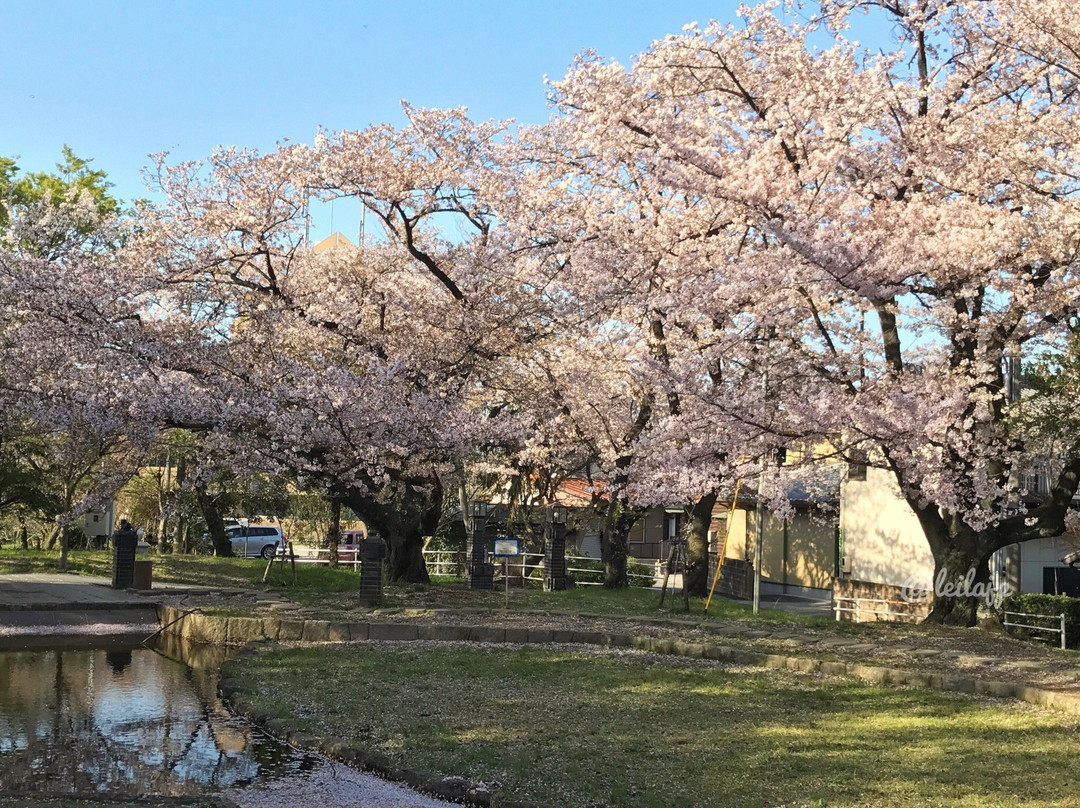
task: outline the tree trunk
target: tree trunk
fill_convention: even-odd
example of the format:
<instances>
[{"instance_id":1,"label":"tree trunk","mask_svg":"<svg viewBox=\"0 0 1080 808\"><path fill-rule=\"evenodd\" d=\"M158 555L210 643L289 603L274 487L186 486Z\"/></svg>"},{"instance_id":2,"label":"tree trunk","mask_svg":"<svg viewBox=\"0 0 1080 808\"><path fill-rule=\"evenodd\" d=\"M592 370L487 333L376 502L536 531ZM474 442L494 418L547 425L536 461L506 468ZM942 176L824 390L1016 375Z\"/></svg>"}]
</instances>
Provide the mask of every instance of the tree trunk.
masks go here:
<instances>
[{"instance_id":1,"label":"tree trunk","mask_svg":"<svg viewBox=\"0 0 1080 808\"><path fill-rule=\"evenodd\" d=\"M62 572L67 572L67 563L70 538L70 527L68 523L64 523L61 527L60 532L60 555L58 565L58 570Z\"/></svg>"},{"instance_id":2,"label":"tree trunk","mask_svg":"<svg viewBox=\"0 0 1080 808\"><path fill-rule=\"evenodd\" d=\"M173 537L173 549L174 553L180 553L189 554L191 551L191 546L190 533L187 521L183 516L178 516Z\"/></svg>"},{"instance_id":3,"label":"tree trunk","mask_svg":"<svg viewBox=\"0 0 1080 808\"><path fill-rule=\"evenodd\" d=\"M684 527L684 534L687 545L687 566L684 577L684 589L689 596L705 597L708 591L709 555L709 531L712 519L712 514L717 498L717 493L710 493L696 501L690 510L689 517Z\"/></svg>"},{"instance_id":4,"label":"tree trunk","mask_svg":"<svg viewBox=\"0 0 1080 808\"><path fill-rule=\"evenodd\" d=\"M989 591L990 574L988 561L989 555L979 558L960 550L935 556L934 598L932 609L925 622L969 627L976 625L978 608L981 602L988 605L985 593Z\"/></svg>"},{"instance_id":5,"label":"tree trunk","mask_svg":"<svg viewBox=\"0 0 1080 808\"><path fill-rule=\"evenodd\" d=\"M370 526L374 526L386 540L389 580L416 583L431 583L423 554L424 541L437 529L442 513L442 485L436 475L425 477L412 477L402 479L383 485L380 498L376 500L370 492L374 487L361 489L337 488L332 495L349 507Z\"/></svg>"},{"instance_id":6,"label":"tree trunk","mask_svg":"<svg viewBox=\"0 0 1080 808\"><path fill-rule=\"evenodd\" d=\"M229 538L225 531L223 519L216 504L204 486L198 485L195 489L197 501L213 543L216 556L229 557L233 555Z\"/></svg>"},{"instance_id":7,"label":"tree trunk","mask_svg":"<svg viewBox=\"0 0 1080 808\"><path fill-rule=\"evenodd\" d=\"M628 586L627 561L629 554L629 531L643 513L638 509L630 509L612 500L607 505L604 526L601 536L601 554L604 567L604 578L603 587L607 589L620 589Z\"/></svg>"},{"instance_id":8,"label":"tree trunk","mask_svg":"<svg viewBox=\"0 0 1080 808\"><path fill-rule=\"evenodd\" d=\"M167 517L158 519L155 536L157 543L156 552L160 555L166 553L166 538L168 531L169 521Z\"/></svg>"},{"instance_id":9,"label":"tree trunk","mask_svg":"<svg viewBox=\"0 0 1080 808\"><path fill-rule=\"evenodd\" d=\"M388 550L388 558L389 580L402 582L430 584L430 579L423 553L424 538L431 533L421 530L411 530L401 536L401 541L390 544Z\"/></svg>"},{"instance_id":10,"label":"tree trunk","mask_svg":"<svg viewBox=\"0 0 1080 808\"><path fill-rule=\"evenodd\" d=\"M176 467L175 486L173 494L173 501L177 506L176 522L173 534L173 553L190 553L190 539L187 521L180 501L182 489L186 480L187 459L184 454L180 454Z\"/></svg>"},{"instance_id":11,"label":"tree trunk","mask_svg":"<svg viewBox=\"0 0 1080 808\"><path fill-rule=\"evenodd\" d=\"M985 602L989 585L989 559L997 548L993 531L975 532L958 517L940 513L935 506L930 505L916 510L925 533L934 559L934 580L930 584L933 606L925 622L969 627L976 625L978 608L981 600Z\"/></svg>"}]
</instances>

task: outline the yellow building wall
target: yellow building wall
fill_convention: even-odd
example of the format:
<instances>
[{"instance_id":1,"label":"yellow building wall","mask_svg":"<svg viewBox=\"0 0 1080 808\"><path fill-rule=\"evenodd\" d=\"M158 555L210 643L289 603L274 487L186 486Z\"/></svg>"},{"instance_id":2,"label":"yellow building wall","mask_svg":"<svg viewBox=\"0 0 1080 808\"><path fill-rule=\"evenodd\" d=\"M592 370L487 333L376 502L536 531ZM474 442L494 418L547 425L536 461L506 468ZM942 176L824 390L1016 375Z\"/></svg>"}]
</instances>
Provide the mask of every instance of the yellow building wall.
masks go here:
<instances>
[{"instance_id":1,"label":"yellow building wall","mask_svg":"<svg viewBox=\"0 0 1080 808\"><path fill-rule=\"evenodd\" d=\"M821 523L813 521L807 517L797 517L788 523L787 532L787 578L786 583L815 588L827 588L831 586L835 572L836 562L835 558L836 528L834 523Z\"/></svg>"},{"instance_id":2,"label":"yellow building wall","mask_svg":"<svg viewBox=\"0 0 1080 808\"><path fill-rule=\"evenodd\" d=\"M725 557L742 560L747 560L747 524L746 511L741 509L735 511L731 519L731 526L728 535ZM716 537L717 553L724 536Z\"/></svg>"},{"instance_id":3,"label":"yellow building wall","mask_svg":"<svg viewBox=\"0 0 1080 808\"><path fill-rule=\"evenodd\" d=\"M772 582L783 583L784 565L784 548L783 521L766 511L763 525L762 550L762 577ZM750 546L754 546L756 542L756 512L749 515L748 522L749 526Z\"/></svg>"},{"instance_id":4,"label":"yellow building wall","mask_svg":"<svg viewBox=\"0 0 1080 808\"><path fill-rule=\"evenodd\" d=\"M762 577L770 582L802 587L827 588L831 586L835 570L835 528L834 524L814 522L806 514L797 514L786 523L771 513L766 512L762 540ZM733 521L733 528L737 525L741 526L736 543L734 529L727 556L752 561L755 541L756 512L740 510L736 512L742 521ZM738 552L732 552L732 544Z\"/></svg>"}]
</instances>

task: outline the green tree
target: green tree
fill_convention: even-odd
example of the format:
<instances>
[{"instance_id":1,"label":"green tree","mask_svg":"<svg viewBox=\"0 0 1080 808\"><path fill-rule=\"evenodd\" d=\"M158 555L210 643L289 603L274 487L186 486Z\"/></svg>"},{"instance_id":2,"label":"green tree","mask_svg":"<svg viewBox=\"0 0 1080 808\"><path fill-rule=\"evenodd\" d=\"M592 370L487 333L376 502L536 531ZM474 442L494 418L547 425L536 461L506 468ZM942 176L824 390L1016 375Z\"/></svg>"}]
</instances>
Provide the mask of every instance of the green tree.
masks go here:
<instances>
[{"instance_id":1,"label":"green tree","mask_svg":"<svg viewBox=\"0 0 1080 808\"><path fill-rule=\"evenodd\" d=\"M0 245L24 255L52 260L73 249L98 251L114 249L120 242L120 233L113 225L122 214L121 201L109 193L112 186L103 170L91 168L92 160L79 157L66 144L62 150L62 161L56 164L54 172L21 172L13 158L0 157Z\"/></svg>"}]
</instances>

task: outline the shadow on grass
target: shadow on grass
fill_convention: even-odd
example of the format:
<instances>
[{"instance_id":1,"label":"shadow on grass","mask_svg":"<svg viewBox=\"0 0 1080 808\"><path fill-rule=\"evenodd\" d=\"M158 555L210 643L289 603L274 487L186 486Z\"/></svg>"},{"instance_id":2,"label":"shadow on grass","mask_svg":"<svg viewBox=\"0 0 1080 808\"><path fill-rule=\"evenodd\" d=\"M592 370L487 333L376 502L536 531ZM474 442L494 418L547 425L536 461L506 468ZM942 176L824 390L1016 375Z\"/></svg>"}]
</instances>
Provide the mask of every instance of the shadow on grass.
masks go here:
<instances>
[{"instance_id":1,"label":"shadow on grass","mask_svg":"<svg viewBox=\"0 0 1080 808\"><path fill-rule=\"evenodd\" d=\"M383 646L261 652L242 662L245 680L275 683L256 697L257 704L294 719L302 714L305 728L390 754L413 767L502 783L502 796L562 805L827 806L1062 806L1075 804L1071 770L1080 751L1076 723L1017 705L938 692L879 688L776 671L731 671L628 653L594 655L538 649L498 650L473 648L393 649Z\"/></svg>"}]
</instances>

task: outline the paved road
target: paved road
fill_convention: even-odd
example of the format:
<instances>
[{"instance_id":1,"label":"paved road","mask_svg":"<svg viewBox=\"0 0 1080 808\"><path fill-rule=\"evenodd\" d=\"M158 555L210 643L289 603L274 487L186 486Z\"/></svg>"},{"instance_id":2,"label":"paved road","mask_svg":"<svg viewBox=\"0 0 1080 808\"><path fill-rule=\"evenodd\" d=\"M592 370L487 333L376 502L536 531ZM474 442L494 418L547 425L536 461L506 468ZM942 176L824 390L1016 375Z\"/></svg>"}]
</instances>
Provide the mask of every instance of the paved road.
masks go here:
<instances>
[{"instance_id":1,"label":"paved road","mask_svg":"<svg viewBox=\"0 0 1080 808\"><path fill-rule=\"evenodd\" d=\"M130 591L112 589L108 578L60 573L0 574L0 611L15 611L28 610L43 611L59 609L86 608L102 609L144 607L154 605L152 593L142 594Z\"/></svg>"}]
</instances>

